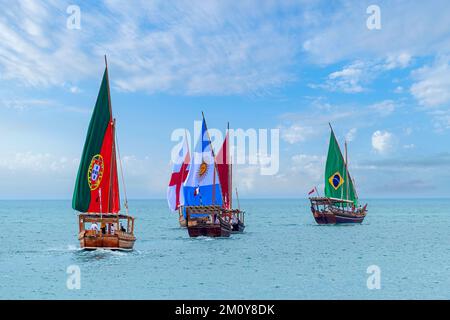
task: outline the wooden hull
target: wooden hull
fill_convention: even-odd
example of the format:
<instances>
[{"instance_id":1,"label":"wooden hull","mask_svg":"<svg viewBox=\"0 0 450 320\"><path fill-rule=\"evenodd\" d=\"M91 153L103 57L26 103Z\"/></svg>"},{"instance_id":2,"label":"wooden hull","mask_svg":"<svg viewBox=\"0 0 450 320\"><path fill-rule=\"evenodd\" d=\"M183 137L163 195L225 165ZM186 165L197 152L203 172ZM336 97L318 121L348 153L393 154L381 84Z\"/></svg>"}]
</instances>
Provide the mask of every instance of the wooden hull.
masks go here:
<instances>
[{"instance_id":1,"label":"wooden hull","mask_svg":"<svg viewBox=\"0 0 450 320\"><path fill-rule=\"evenodd\" d=\"M134 243L136 239L135 237L129 234L124 233L120 233L112 235L107 234L103 235L100 233L92 235L89 235L85 232L81 232L79 236L80 246L82 249L89 250L101 249L120 250L130 251L133 250Z\"/></svg>"},{"instance_id":2,"label":"wooden hull","mask_svg":"<svg viewBox=\"0 0 450 320\"><path fill-rule=\"evenodd\" d=\"M236 224L232 224L232 233L243 233L245 229L245 224L240 221Z\"/></svg>"},{"instance_id":3,"label":"wooden hull","mask_svg":"<svg viewBox=\"0 0 450 320\"><path fill-rule=\"evenodd\" d=\"M179 224L181 228L186 228L187 226L187 224L185 219L182 214L181 216L180 214L179 219Z\"/></svg>"},{"instance_id":4,"label":"wooden hull","mask_svg":"<svg viewBox=\"0 0 450 320\"><path fill-rule=\"evenodd\" d=\"M224 221L220 220L220 224L198 223L195 225L190 225L187 227L189 236L192 237L206 236L207 237L229 237L231 233L231 225Z\"/></svg>"},{"instance_id":5,"label":"wooden hull","mask_svg":"<svg viewBox=\"0 0 450 320\"><path fill-rule=\"evenodd\" d=\"M353 212L344 212L340 210L332 211L334 210L329 210L319 211L312 209L312 212L316 222L321 225L324 224L341 224L358 223L362 223L367 213L364 211L352 213Z\"/></svg>"}]
</instances>

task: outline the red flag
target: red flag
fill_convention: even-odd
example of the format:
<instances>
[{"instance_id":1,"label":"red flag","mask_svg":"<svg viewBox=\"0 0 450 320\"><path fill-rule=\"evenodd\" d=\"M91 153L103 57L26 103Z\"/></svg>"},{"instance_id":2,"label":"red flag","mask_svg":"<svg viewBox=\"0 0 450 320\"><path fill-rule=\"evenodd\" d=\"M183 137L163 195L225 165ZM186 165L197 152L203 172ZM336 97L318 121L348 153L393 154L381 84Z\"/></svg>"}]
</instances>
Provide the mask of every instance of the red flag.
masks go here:
<instances>
[{"instance_id":1,"label":"red flag","mask_svg":"<svg viewBox=\"0 0 450 320\"><path fill-rule=\"evenodd\" d=\"M178 210L179 206L183 204L182 197L182 186L186 179L189 171L190 155L189 150L186 138L183 145L181 148L173 167L171 177L168 188L167 193L167 197L169 208L173 211Z\"/></svg>"},{"instance_id":2,"label":"red flag","mask_svg":"<svg viewBox=\"0 0 450 320\"><path fill-rule=\"evenodd\" d=\"M229 137L228 130L222 146L215 158L218 175L222 193L223 197L223 207L227 209L231 209L230 202L229 200L231 196L230 194L231 188L230 184L231 182L230 172L231 168L230 167L231 165L228 153L229 143L228 144Z\"/></svg>"},{"instance_id":3,"label":"red flag","mask_svg":"<svg viewBox=\"0 0 450 320\"><path fill-rule=\"evenodd\" d=\"M312 194L316 191L316 187L315 187L307 194L310 195Z\"/></svg>"}]
</instances>

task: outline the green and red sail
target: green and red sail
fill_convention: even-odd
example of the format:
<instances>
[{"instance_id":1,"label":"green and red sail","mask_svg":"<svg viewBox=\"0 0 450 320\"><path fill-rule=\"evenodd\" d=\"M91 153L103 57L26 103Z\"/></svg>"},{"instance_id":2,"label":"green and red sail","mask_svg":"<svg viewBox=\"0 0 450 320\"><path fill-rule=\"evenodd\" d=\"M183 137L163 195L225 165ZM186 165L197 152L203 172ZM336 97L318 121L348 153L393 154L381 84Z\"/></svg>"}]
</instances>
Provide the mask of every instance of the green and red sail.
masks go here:
<instances>
[{"instance_id":1,"label":"green and red sail","mask_svg":"<svg viewBox=\"0 0 450 320\"><path fill-rule=\"evenodd\" d=\"M98 213L106 214L109 213L118 213L120 210L120 204L115 143L115 125L112 113L109 89L108 69L106 67L103 78L88 130L79 168L74 191L72 203L73 209L81 212Z\"/></svg>"}]
</instances>

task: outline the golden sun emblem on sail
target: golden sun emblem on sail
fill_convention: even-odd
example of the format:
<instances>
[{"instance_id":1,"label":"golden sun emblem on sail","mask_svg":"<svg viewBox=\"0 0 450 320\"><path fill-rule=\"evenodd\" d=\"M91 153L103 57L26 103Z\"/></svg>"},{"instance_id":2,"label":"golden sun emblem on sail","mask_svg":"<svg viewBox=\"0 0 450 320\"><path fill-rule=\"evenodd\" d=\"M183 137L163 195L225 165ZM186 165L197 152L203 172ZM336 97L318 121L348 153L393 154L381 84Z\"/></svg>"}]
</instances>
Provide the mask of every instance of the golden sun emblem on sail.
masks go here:
<instances>
[{"instance_id":1,"label":"golden sun emblem on sail","mask_svg":"<svg viewBox=\"0 0 450 320\"><path fill-rule=\"evenodd\" d=\"M102 180L104 169L104 164L103 157L99 154L95 155L94 155L89 166L88 173L88 184L91 191L98 189Z\"/></svg>"},{"instance_id":2,"label":"golden sun emblem on sail","mask_svg":"<svg viewBox=\"0 0 450 320\"><path fill-rule=\"evenodd\" d=\"M339 188L344 182L344 180L339 172L335 172L328 180L329 182L335 190L339 189Z\"/></svg>"},{"instance_id":3,"label":"golden sun emblem on sail","mask_svg":"<svg viewBox=\"0 0 450 320\"><path fill-rule=\"evenodd\" d=\"M200 179L204 178L207 174L208 170L208 166L206 162L203 160L199 168L197 173L199 178Z\"/></svg>"}]
</instances>

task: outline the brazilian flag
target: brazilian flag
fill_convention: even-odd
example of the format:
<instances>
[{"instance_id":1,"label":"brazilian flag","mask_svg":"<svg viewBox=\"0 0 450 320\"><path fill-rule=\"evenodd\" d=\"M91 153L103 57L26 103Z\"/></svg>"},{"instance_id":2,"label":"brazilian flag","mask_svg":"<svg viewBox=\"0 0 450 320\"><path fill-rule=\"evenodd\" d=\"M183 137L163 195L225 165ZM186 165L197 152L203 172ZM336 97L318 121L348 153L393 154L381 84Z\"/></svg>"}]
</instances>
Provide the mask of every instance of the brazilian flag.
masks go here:
<instances>
[{"instance_id":1,"label":"brazilian flag","mask_svg":"<svg viewBox=\"0 0 450 320\"><path fill-rule=\"evenodd\" d=\"M325 171L325 197L343 199L353 201L356 207L358 201L352 180L347 170L343 156L333 130L331 132L328 153Z\"/></svg>"}]
</instances>

